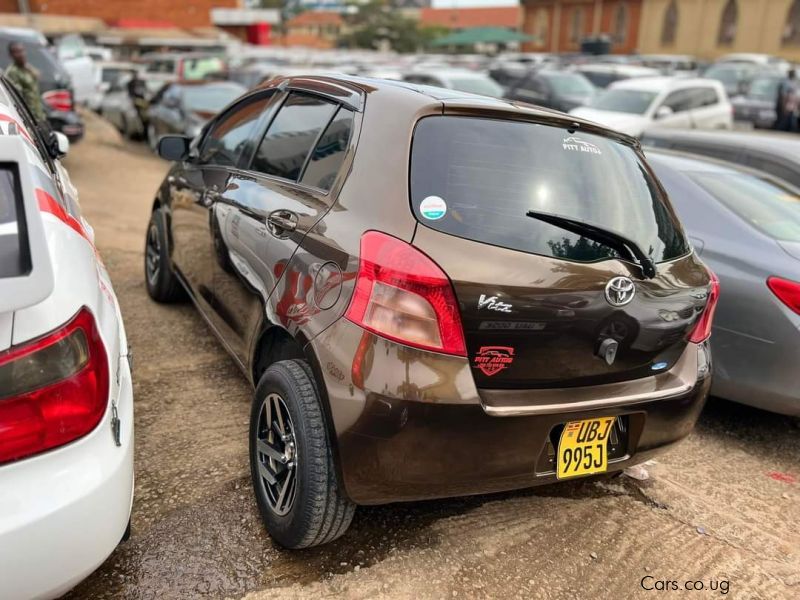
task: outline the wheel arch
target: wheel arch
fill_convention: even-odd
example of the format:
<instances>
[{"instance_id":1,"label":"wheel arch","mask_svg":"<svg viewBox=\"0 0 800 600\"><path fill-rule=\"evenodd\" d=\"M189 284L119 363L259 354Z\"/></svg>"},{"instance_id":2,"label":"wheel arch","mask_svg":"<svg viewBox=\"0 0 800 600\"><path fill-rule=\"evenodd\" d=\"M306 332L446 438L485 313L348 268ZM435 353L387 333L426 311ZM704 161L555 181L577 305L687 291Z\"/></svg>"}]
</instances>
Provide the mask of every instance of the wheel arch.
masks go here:
<instances>
[{"instance_id":1,"label":"wheel arch","mask_svg":"<svg viewBox=\"0 0 800 600\"><path fill-rule=\"evenodd\" d=\"M278 325L273 325L262 331L254 346L250 369L253 386L257 386L263 372L272 364L281 360L298 359L306 360L311 368L320 400L325 425L337 474L344 488L344 479L339 458L338 439L334 425L329 399L321 366L311 344L301 330L293 335L287 330Z\"/></svg>"}]
</instances>

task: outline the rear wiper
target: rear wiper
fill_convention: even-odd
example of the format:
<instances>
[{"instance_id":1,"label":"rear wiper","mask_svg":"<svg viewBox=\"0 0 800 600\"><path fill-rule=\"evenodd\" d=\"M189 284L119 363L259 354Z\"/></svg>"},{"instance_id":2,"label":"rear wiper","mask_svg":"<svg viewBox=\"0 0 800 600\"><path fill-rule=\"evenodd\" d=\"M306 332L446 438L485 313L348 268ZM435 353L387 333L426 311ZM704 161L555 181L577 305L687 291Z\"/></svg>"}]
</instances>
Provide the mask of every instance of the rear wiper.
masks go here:
<instances>
[{"instance_id":1,"label":"rear wiper","mask_svg":"<svg viewBox=\"0 0 800 600\"><path fill-rule=\"evenodd\" d=\"M656 264L635 242L620 234L589 223L582 222L571 218L550 213L528 210L526 216L554 225L571 232L594 240L614 249L621 250L637 262L645 278L650 279L656 276Z\"/></svg>"}]
</instances>

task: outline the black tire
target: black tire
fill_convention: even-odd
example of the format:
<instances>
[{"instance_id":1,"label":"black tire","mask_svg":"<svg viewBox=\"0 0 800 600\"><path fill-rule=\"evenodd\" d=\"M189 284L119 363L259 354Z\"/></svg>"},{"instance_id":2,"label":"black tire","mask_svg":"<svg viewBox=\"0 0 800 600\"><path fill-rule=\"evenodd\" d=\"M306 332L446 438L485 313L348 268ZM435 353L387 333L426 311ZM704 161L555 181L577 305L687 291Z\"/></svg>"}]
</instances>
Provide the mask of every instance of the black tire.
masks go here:
<instances>
[{"instance_id":1,"label":"black tire","mask_svg":"<svg viewBox=\"0 0 800 600\"><path fill-rule=\"evenodd\" d=\"M280 545L289 549L299 549L325 544L341 536L349 528L356 506L344 495L339 480L313 374L307 362L302 360L284 360L271 365L263 374L257 386L251 411L250 432L250 461L252 482L257 503L268 533ZM295 476L291 506L280 506L276 501L277 489L281 487L281 479L271 485L264 476L265 470L274 478ZM259 449L272 433L274 441L269 444L283 444L282 459L292 458L286 463L268 459ZM265 419L268 403L276 415L275 395L282 401L281 412L285 409L289 417L274 425L271 432ZM276 475L270 464L276 465L282 471ZM279 429L284 432L282 436L277 435ZM283 485L291 487L284 478Z\"/></svg>"},{"instance_id":2,"label":"black tire","mask_svg":"<svg viewBox=\"0 0 800 600\"><path fill-rule=\"evenodd\" d=\"M156 209L151 216L146 237L144 262L145 280L148 293L153 300L162 303L171 303L184 298L184 291L176 275L172 269L169 255L166 231L166 220L162 209Z\"/></svg>"}]
</instances>

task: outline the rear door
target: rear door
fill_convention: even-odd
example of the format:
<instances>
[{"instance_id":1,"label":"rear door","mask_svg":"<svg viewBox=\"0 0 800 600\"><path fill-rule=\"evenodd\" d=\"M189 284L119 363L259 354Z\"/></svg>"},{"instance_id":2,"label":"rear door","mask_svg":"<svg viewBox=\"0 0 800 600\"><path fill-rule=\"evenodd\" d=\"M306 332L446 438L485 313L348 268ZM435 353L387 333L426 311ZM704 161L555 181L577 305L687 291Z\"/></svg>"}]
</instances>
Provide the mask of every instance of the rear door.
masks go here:
<instances>
[{"instance_id":1,"label":"rear door","mask_svg":"<svg viewBox=\"0 0 800 600\"><path fill-rule=\"evenodd\" d=\"M654 123L659 127L666 128L677 128L686 129L694 127L691 111L693 96L691 89L680 89L670 93L665 97L660 106L666 106L672 110L672 114L659 119Z\"/></svg>"},{"instance_id":2,"label":"rear door","mask_svg":"<svg viewBox=\"0 0 800 600\"><path fill-rule=\"evenodd\" d=\"M307 268L286 272L291 259L299 243L330 206L329 191L338 172L352 132L354 111L327 98L308 93L294 91L288 94L257 144L247 168L232 174L217 203L216 220L220 235L217 244L218 266L215 278L215 290L219 315L233 335L230 345L244 362L253 339L260 331L261 322L267 317L287 327L293 322L301 322L307 318L306 294L311 284ZM287 281L282 298L277 300L276 315L265 315L265 306L277 283L283 276Z\"/></svg>"},{"instance_id":3,"label":"rear door","mask_svg":"<svg viewBox=\"0 0 800 600\"><path fill-rule=\"evenodd\" d=\"M478 388L519 388L591 385L649 376L672 366L683 352L689 332L704 306L709 276L691 252L679 222L646 165L632 147L598 135L571 131L550 125L456 116L434 116L420 120L413 138L410 182L412 209L419 222L413 243L437 262L451 278L459 302L469 357ZM529 210L565 216L624 234L635 241L659 265L656 277L647 280L630 254L595 238L526 216ZM619 295L620 283L628 292ZM613 345L613 357L606 352Z\"/></svg>"},{"instance_id":4,"label":"rear door","mask_svg":"<svg viewBox=\"0 0 800 600\"><path fill-rule=\"evenodd\" d=\"M692 120L696 128L709 129L729 128L732 120L732 107L727 101L723 102L716 89L710 86L698 86L690 90L692 97L691 106Z\"/></svg>"}]
</instances>

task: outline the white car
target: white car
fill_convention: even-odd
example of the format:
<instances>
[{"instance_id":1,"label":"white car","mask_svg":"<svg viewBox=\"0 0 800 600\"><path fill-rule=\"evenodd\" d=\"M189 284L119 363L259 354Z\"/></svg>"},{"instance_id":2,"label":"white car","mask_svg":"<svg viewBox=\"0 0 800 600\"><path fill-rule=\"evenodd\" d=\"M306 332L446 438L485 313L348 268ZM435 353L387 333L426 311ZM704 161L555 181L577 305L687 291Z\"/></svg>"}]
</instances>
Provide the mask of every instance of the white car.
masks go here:
<instances>
[{"instance_id":1,"label":"white car","mask_svg":"<svg viewBox=\"0 0 800 600\"><path fill-rule=\"evenodd\" d=\"M733 125L733 108L721 83L712 79L653 77L623 81L613 84L600 94L587 106L574 109L569 113L596 122L613 129L638 137L649 127L697 129L731 129Z\"/></svg>"},{"instance_id":2,"label":"white car","mask_svg":"<svg viewBox=\"0 0 800 600\"><path fill-rule=\"evenodd\" d=\"M487 96L501 98L504 93L503 88L486 74L465 69L436 69L424 70L416 68L414 70L405 74L402 79L407 82L423 85L427 85Z\"/></svg>"},{"instance_id":3,"label":"white car","mask_svg":"<svg viewBox=\"0 0 800 600\"><path fill-rule=\"evenodd\" d=\"M133 492L133 400L128 346L118 304L108 274L94 244L93 232L81 215L74 187L58 158L68 151L68 141L60 133L45 141L13 88L0 78L0 336L0 595L3 599L54 598L66 592L97 568L128 533Z\"/></svg>"}]
</instances>

